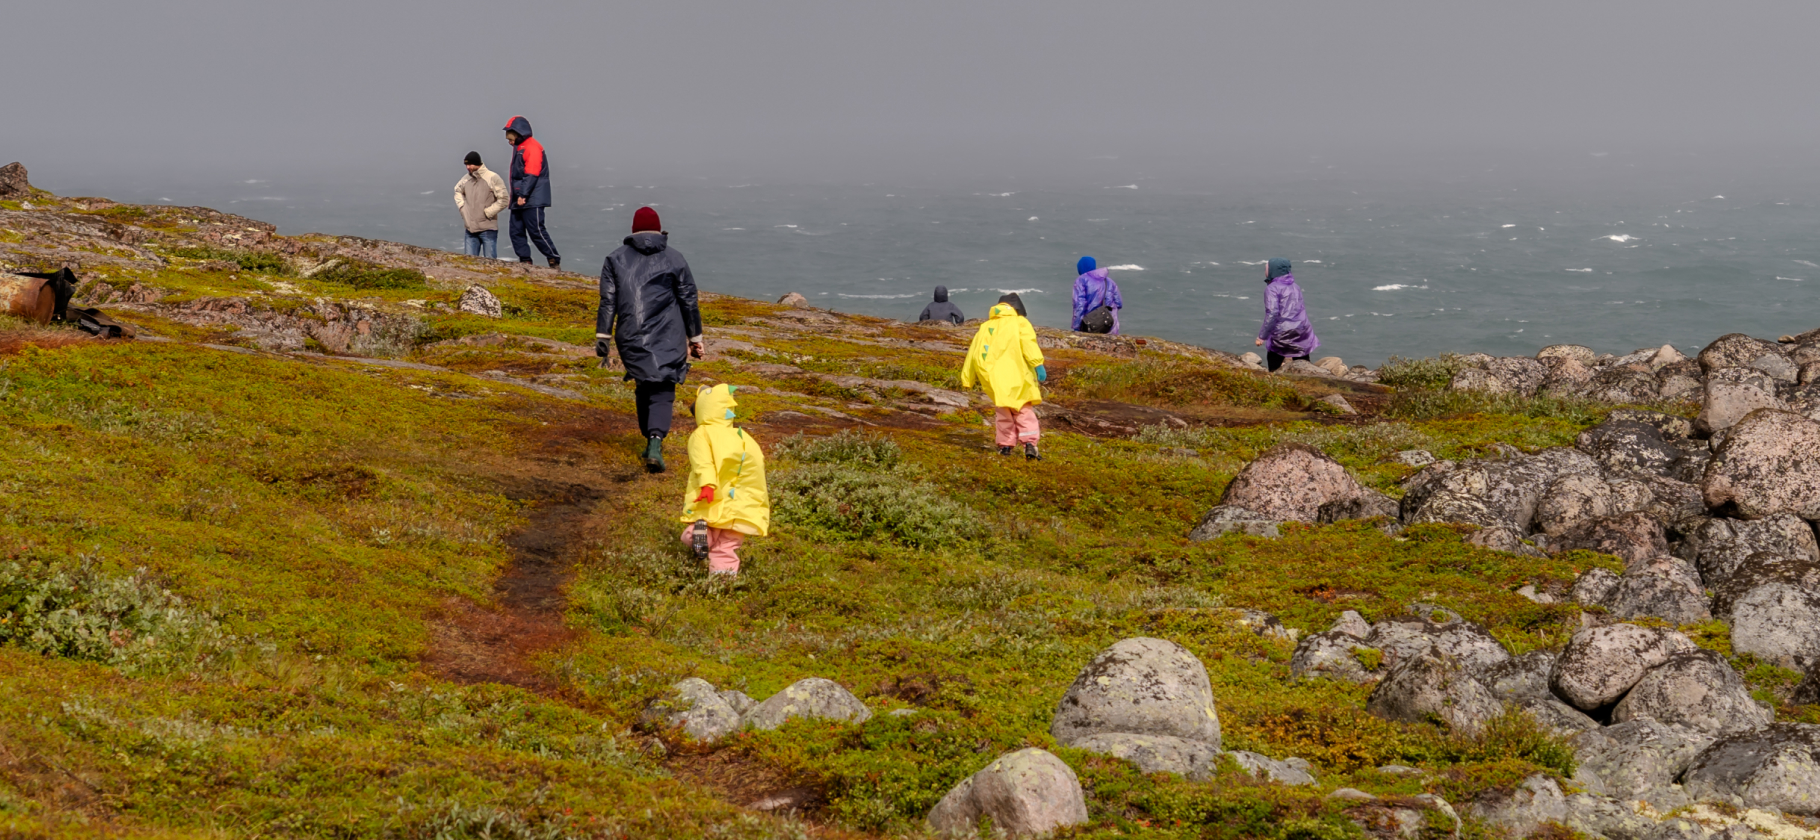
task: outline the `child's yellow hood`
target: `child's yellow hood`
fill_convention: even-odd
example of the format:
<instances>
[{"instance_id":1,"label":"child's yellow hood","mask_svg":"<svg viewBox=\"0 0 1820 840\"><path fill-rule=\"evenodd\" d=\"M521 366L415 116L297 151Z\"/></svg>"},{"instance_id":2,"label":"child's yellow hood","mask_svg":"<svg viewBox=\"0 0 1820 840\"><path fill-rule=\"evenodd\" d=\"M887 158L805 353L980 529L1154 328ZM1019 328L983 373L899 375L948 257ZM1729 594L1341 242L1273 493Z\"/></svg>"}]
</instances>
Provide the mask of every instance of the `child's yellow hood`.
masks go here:
<instances>
[{"instance_id":1,"label":"child's yellow hood","mask_svg":"<svg viewBox=\"0 0 1820 840\"><path fill-rule=\"evenodd\" d=\"M731 427L738 403L732 393L737 386L726 384L710 386L704 386L698 389L695 404L695 420L697 425L703 427Z\"/></svg>"}]
</instances>

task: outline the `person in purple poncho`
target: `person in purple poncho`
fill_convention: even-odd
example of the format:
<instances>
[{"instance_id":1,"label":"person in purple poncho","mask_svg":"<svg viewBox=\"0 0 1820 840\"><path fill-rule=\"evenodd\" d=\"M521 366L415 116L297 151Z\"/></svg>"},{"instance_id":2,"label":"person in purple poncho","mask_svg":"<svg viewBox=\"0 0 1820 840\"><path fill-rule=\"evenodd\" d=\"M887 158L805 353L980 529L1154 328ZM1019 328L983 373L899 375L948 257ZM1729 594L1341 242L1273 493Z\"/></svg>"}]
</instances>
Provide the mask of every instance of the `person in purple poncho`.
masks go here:
<instances>
[{"instance_id":1,"label":"person in purple poncho","mask_svg":"<svg viewBox=\"0 0 1820 840\"><path fill-rule=\"evenodd\" d=\"M1071 330L1105 334L1120 334L1119 313L1122 308L1122 297L1116 282L1109 277L1109 269L1097 268L1095 258L1084 255L1077 263L1077 278L1073 287Z\"/></svg>"},{"instance_id":2,"label":"person in purple poncho","mask_svg":"<svg viewBox=\"0 0 1820 840\"><path fill-rule=\"evenodd\" d=\"M1284 258L1268 259L1265 296L1265 317L1255 344L1267 348L1268 371L1274 372L1288 359L1307 359L1320 343L1312 328L1301 293L1292 276L1290 261Z\"/></svg>"}]
</instances>

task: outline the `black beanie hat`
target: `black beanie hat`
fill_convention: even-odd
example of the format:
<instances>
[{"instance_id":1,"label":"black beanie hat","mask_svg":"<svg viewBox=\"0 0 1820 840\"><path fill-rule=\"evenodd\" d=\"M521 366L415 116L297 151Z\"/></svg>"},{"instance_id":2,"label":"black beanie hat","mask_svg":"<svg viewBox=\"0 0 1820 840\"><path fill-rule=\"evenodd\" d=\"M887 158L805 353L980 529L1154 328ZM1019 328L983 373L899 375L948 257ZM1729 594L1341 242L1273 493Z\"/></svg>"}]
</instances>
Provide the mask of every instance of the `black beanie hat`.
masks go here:
<instances>
[{"instance_id":1,"label":"black beanie hat","mask_svg":"<svg viewBox=\"0 0 1820 840\"><path fill-rule=\"evenodd\" d=\"M482 161L480 155L475 151L469 151L464 159L464 165L482 165Z\"/></svg>"}]
</instances>

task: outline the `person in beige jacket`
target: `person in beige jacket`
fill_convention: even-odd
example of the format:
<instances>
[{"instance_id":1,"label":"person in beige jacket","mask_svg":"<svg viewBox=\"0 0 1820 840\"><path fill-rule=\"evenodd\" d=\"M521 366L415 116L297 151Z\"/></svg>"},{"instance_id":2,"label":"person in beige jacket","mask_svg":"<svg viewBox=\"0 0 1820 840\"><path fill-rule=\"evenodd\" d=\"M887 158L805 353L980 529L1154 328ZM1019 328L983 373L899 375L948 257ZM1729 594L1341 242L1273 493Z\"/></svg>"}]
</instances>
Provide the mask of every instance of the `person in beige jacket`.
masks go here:
<instances>
[{"instance_id":1,"label":"person in beige jacket","mask_svg":"<svg viewBox=\"0 0 1820 840\"><path fill-rule=\"evenodd\" d=\"M465 253L470 256L483 256L489 259L497 259L498 214L508 206L509 192L502 177L484 166L478 153L471 150L464 159L468 174L459 180L454 188L455 203L463 218L465 229Z\"/></svg>"}]
</instances>

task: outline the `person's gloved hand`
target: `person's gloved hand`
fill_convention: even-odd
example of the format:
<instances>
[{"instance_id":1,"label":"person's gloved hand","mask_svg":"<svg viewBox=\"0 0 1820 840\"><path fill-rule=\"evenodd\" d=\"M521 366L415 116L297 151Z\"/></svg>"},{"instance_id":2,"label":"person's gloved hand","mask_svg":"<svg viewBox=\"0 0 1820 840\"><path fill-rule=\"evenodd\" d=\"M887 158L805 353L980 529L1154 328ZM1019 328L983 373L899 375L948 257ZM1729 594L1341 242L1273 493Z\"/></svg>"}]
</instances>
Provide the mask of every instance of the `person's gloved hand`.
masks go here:
<instances>
[{"instance_id":1,"label":"person's gloved hand","mask_svg":"<svg viewBox=\"0 0 1820 840\"><path fill-rule=\"evenodd\" d=\"M610 339L607 338L597 337L595 345L595 352L598 357L604 360L610 357L611 349Z\"/></svg>"},{"instance_id":2,"label":"person's gloved hand","mask_svg":"<svg viewBox=\"0 0 1820 840\"><path fill-rule=\"evenodd\" d=\"M700 493L695 502L712 503L714 498L714 485L704 485L701 489Z\"/></svg>"},{"instance_id":3,"label":"person's gloved hand","mask_svg":"<svg viewBox=\"0 0 1820 840\"><path fill-rule=\"evenodd\" d=\"M1035 373L1039 383L1046 382L1047 377L1046 370L1044 365L1039 365L1035 367Z\"/></svg>"}]
</instances>

